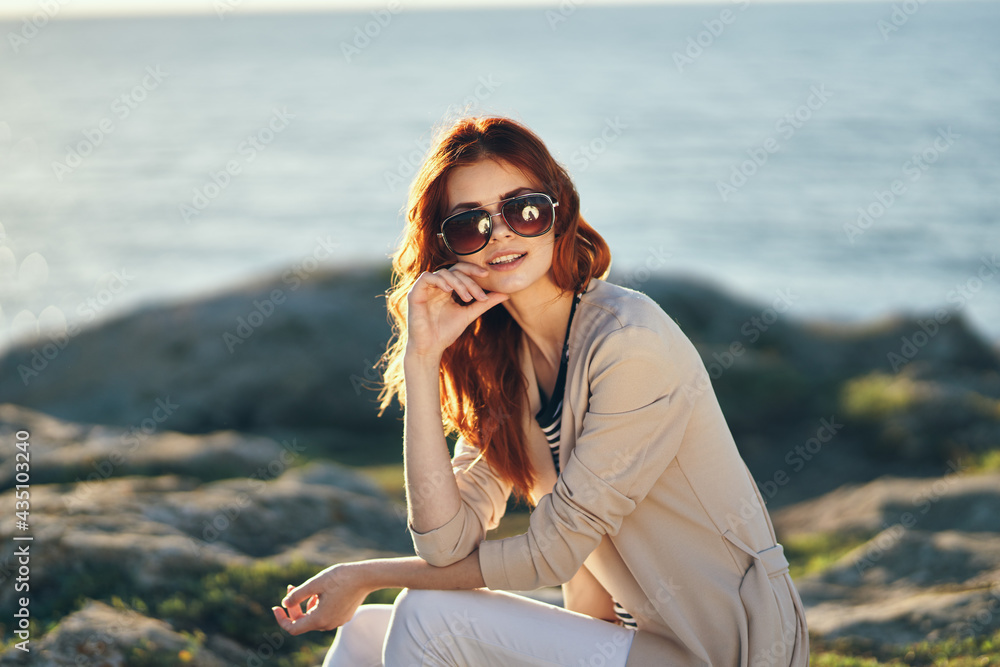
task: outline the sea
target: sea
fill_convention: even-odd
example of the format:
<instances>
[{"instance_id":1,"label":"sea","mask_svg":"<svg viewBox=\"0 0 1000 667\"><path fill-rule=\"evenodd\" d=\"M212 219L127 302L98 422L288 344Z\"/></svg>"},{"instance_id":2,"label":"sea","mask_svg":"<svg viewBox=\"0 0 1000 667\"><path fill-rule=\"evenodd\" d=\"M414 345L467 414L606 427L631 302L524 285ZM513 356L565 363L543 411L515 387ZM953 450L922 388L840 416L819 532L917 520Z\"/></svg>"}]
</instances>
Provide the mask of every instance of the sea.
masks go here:
<instances>
[{"instance_id":1,"label":"sea","mask_svg":"<svg viewBox=\"0 0 1000 667\"><path fill-rule=\"evenodd\" d=\"M1000 3L927 0L860 2L735 2L630 6L567 0L538 8L417 10L394 0L367 12L254 13L231 1L208 3L204 15L73 19L39 13L0 23L0 347L46 332L74 331L142 307L197 299L289 270L303 277L321 269L387 265L401 234L408 187L436 129L466 114L513 116L535 130L571 174L580 194L583 215L609 242L618 279L640 290L652 274L693 277L766 307L782 298L781 317L863 323L899 313L963 317L988 341L1000 341Z\"/></svg>"}]
</instances>

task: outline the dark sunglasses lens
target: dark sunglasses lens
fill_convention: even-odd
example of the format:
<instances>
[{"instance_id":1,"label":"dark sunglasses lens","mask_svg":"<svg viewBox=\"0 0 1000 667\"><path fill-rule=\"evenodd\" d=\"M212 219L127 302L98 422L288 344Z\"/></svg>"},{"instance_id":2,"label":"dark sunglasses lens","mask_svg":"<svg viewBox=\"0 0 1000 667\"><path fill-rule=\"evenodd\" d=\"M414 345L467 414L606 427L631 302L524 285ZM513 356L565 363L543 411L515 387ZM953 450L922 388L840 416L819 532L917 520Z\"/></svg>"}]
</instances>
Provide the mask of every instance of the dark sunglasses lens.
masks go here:
<instances>
[{"instance_id":1,"label":"dark sunglasses lens","mask_svg":"<svg viewBox=\"0 0 1000 667\"><path fill-rule=\"evenodd\" d=\"M489 240L490 234L490 220L488 214L482 211L470 211L455 215L447 220L443 227L443 232L450 248L457 254L472 254L483 248Z\"/></svg>"},{"instance_id":2,"label":"dark sunglasses lens","mask_svg":"<svg viewBox=\"0 0 1000 667\"><path fill-rule=\"evenodd\" d=\"M554 215L554 208L550 200L545 197L537 195L528 195L522 197L518 197L506 203L502 210L504 219L514 232L526 237L532 237L544 234L552 226Z\"/></svg>"}]
</instances>

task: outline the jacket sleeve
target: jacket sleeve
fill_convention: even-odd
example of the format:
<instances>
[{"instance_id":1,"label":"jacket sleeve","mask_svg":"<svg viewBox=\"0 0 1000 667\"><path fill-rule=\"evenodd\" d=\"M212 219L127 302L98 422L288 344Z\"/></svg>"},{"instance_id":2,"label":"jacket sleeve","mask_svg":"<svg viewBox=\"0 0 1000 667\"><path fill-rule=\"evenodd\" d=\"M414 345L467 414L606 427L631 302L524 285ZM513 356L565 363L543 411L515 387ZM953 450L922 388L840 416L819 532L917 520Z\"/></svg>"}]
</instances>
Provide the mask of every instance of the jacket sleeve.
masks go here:
<instances>
[{"instance_id":1,"label":"jacket sleeve","mask_svg":"<svg viewBox=\"0 0 1000 667\"><path fill-rule=\"evenodd\" d=\"M710 388L700 357L686 336L673 323L664 331L629 324L608 334L594 348L589 367L589 403L576 444L552 492L543 496L531 514L527 533L499 540L485 540L480 546L480 566L487 588L506 590L531 590L568 581L600 542L604 534L617 535L624 518L642 501L678 452L699 394Z\"/></svg>"},{"instance_id":2,"label":"jacket sleeve","mask_svg":"<svg viewBox=\"0 0 1000 667\"><path fill-rule=\"evenodd\" d=\"M468 442L463 436L456 441L452 467L461 497L461 505L456 515L440 527L424 533L419 533L408 523L416 554L432 565L442 567L461 560L473 552L479 543L484 540L486 532L495 528L505 512L507 499L511 492L512 485L501 480L483 457L478 460L479 450Z\"/></svg>"}]
</instances>

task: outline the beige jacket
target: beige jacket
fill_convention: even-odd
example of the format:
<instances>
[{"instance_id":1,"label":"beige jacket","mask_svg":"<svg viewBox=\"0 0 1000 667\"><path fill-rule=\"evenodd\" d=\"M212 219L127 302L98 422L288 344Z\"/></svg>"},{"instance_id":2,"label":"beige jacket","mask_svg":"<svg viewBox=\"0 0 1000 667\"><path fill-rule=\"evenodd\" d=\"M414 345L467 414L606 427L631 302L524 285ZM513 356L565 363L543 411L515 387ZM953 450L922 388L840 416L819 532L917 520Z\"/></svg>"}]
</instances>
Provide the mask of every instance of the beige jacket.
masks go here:
<instances>
[{"instance_id":1,"label":"beige jacket","mask_svg":"<svg viewBox=\"0 0 1000 667\"><path fill-rule=\"evenodd\" d=\"M571 328L557 478L550 462L532 496L537 499L526 534L497 540L483 539L501 520L511 488L500 480L464 437L457 441L452 465L464 503L458 513L440 528L421 534L409 527L417 555L441 567L465 558L478 547L483 578L489 590L528 590L569 582L583 565L636 620L638 627L626 665L798 666L808 664L808 640L804 612L759 493L737 449L714 394L709 376L694 346L658 304L643 294L594 278L578 304ZM528 389L523 425L533 451L544 451L544 435L534 419L541 402L526 344L521 363Z\"/></svg>"}]
</instances>

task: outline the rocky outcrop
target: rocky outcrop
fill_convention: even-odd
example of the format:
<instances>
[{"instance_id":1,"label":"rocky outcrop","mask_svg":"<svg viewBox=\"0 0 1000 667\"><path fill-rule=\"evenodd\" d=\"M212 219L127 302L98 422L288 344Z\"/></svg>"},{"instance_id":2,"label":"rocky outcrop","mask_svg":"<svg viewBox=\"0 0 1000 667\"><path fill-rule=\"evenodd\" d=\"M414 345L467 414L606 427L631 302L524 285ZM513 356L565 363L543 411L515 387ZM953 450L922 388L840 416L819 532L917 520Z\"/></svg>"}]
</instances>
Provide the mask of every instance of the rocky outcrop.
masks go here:
<instances>
[{"instance_id":1,"label":"rocky outcrop","mask_svg":"<svg viewBox=\"0 0 1000 667\"><path fill-rule=\"evenodd\" d=\"M306 277L278 276L228 293L196 301L148 307L54 341L38 340L9 351L0 361L0 401L44 409L47 413L72 421L102 423L139 429L150 419L163 429L192 433L226 430L252 431L321 429L336 449L339 431L397 431L396 412L378 420L374 392L364 387L379 376L371 367L377 362L390 335L382 294L388 286L388 275L383 271L346 269L340 272ZM177 405L166 413L161 404Z\"/></svg>"},{"instance_id":2,"label":"rocky outcrop","mask_svg":"<svg viewBox=\"0 0 1000 667\"><path fill-rule=\"evenodd\" d=\"M153 656L160 664L191 665L197 667L228 667L231 662L187 636L176 631L167 623L147 617L134 611L118 610L100 602L90 601L80 610L64 618L56 629L48 633L30 653L12 650L2 656L3 664L39 667L60 667L72 665L100 665L108 667L129 667ZM239 654L238 647L223 647L223 653L229 658Z\"/></svg>"},{"instance_id":3,"label":"rocky outcrop","mask_svg":"<svg viewBox=\"0 0 1000 667\"><path fill-rule=\"evenodd\" d=\"M227 592L202 590L211 577L243 577L258 582L262 564L280 581L265 592L272 604L280 600L283 583L298 583L333 563L413 554L403 508L366 478L338 463L309 461L292 447L258 436L248 437L232 432L196 436L165 432L149 436L123 459L107 454L120 444L124 429L66 422L11 404L0 406L0 439L11 443L17 430L29 430L32 456L29 531L17 530L13 510L0 517L0 535L32 535L31 543L6 540L0 545L0 579L10 581L21 567L13 549L30 544L30 607L40 628L60 618L51 615L71 610L56 629L34 640L34 656L42 655L42 662L25 662L15 647L0 658L4 664L76 665L76 656L85 655L96 664L154 664L138 659L144 655L158 664L241 665L247 658L247 637L234 638L222 627L197 636L197 606L216 604L233 614L250 616L250 611L213 601L212 596ZM126 608L115 609L93 602L77 610L79 600L149 600L149 613L168 613L171 595L183 595L179 620L156 619ZM12 585L0 589L0 605L12 609L19 594ZM13 509L15 489L0 494L0 503ZM4 447L2 469L13 470L13 452ZM263 625L284 643L285 638L271 621ZM87 477L73 481L61 479L90 472Z\"/></svg>"},{"instance_id":4,"label":"rocky outcrop","mask_svg":"<svg viewBox=\"0 0 1000 667\"><path fill-rule=\"evenodd\" d=\"M80 483L83 489L106 479L131 475L153 476L173 474L205 481L242 477L263 481L271 480L317 456L316 448L310 440L290 437L277 441L267 437L230 431L221 431L198 436L170 431L160 424L124 429L118 427L64 421L37 411L9 404L0 404L0 438L12 442L16 430L25 429L31 434L31 475L34 483ZM374 484L343 469L339 474L327 473L331 485L361 494L380 496L381 492ZM12 485L14 472L12 448L0 449L0 491Z\"/></svg>"},{"instance_id":5,"label":"rocky outcrop","mask_svg":"<svg viewBox=\"0 0 1000 667\"><path fill-rule=\"evenodd\" d=\"M243 477L203 483L194 478L169 475L150 477L121 477L67 484L33 484L31 488L31 530L37 544L44 545L32 559L32 581L42 588L56 587L68 564L78 572L107 574L108 564L114 563L114 576L122 575L141 589L169 586L172 578L233 565L248 565L258 557L286 563L294 557L327 564L369 553L413 553L405 522L405 512L372 485L334 463L314 463L287 471L272 479ZM16 534L12 512L0 518L0 532L6 535ZM2 544L0 563L11 566L13 545ZM6 587L0 597L0 604L9 603L13 590ZM13 491L3 495L13 508Z\"/></svg>"},{"instance_id":6,"label":"rocky outcrop","mask_svg":"<svg viewBox=\"0 0 1000 667\"><path fill-rule=\"evenodd\" d=\"M395 407L379 419L376 406L377 364L391 335L383 296L390 283L386 270L353 266L343 270L298 277L285 274L226 293L189 302L151 306L51 343L43 340L23 344L0 358L0 401L36 408L68 420L141 428L152 426L191 434L230 429L282 437L289 432L322 431L319 438L331 452L351 448L351 432L395 442L400 414ZM974 334L955 312L942 323L927 317L894 317L868 325L809 324L795 317L794 295L778 296L773 304L756 304L736 299L717 287L689 279L654 277L634 286L657 300L699 347L738 440L769 432L807 416L830 414L840 382L875 371L893 374L912 365L940 377L960 377L963 383L1000 368L996 352Z\"/></svg>"},{"instance_id":7,"label":"rocky outcrop","mask_svg":"<svg viewBox=\"0 0 1000 667\"><path fill-rule=\"evenodd\" d=\"M773 512L775 526L785 534L820 533L870 534L907 519L912 526L919 524L920 529L932 531L958 530L965 532L1000 532L1000 473L972 474L962 460L941 467L938 476L916 479L885 476L866 484L844 486L828 494Z\"/></svg>"},{"instance_id":8,"label":"rocky outcrop","mask_svg":"<svg viewBox=\"0 0 1000 667\"><path fill-rule=\"evenodd\" d=\"M877 372L847 381L843 386L841 401L845 414L862 430L876 452L884 459L946 462L970 453L984 453L996 448L1000 440L1000 375L988 367L976 372L970 370L949 372L926 363L914 363L894 375Z\"/></svg>"},{"instance_id":9,"label":"rocky outcrop","mask_svg":"<svg viewBox=\"0 0 1000 667\"><path fill-rule=\"evenodd\" d=\"M863 485L849 487L775 512L773 518L778 534L792 538L801 534L854 535L869 537L821 572L798 579L797 584L807 610L810 631L825 638L858 637L881 643L905 644L926 639L961 638L988 635L1000 628L1000 473L969 474L957 463L941 477L917 479L885 478Z\"/></svg>"},{"instance_id":10,"label":"rocky outcrop","mask_svg":"<svg viewBox=\"0 0 1000 667\"><path fill-rule=\"evenodd\" d=\"M800 373L818 379L843 379L877 371L894 373L914 361L949 373L964 370L978 372L1000 370L997 351L971 330L960 313L950 312L889 315L877 321L854 324L808 321L795 315L797 296L788 291L779 291L771 303L746 302L728 294L723 288L693 279L656 277L636 286L657 301L695 342L721 353L737 342L750 353L755 352L778 358ZM724 363L708 354L705 364Z\"/></svg>"},{"instance_id":11,"label":"rocky outcrop","mask_svg":"<svg viewBox=\"0 0 1000 667\"><path fill-rule=\"evenodd\" d=\"M10 442L21 428L31 432L31 526L39 547L32 557L32 592L66 617L38 641L48 665L70 665L73 650L107 664L129 664L152 651L161 664L246 664L276 628L264 612L284 583L299 581L330 563L412 553L404 508L365 478L325 457L400 461L400 413L376 417L374 366L390 335L381 295L388 286L387 273L353 269L292 280L282 276L199 301L146 308L60 340L25 344L0 358L0 441ZM673 316L698 347L738 444L767 500L782 541L818 535L854 545L827 566L798 580L813 634L888 642L987 634L1000 626L1000 475L969 470L1000 446L1000 364L996 350L976 336L955 313L898 317L864 325L816 324L794 319L786 303L750 304L695 281L652 278L638 285ZM0 502L13 507L14 451L0 447ZM0 580L13 575L12 546L0 543ZM122 631L91 642L101 629L124 619ZM0 514L0 535L14 533L14 516ZM559 604L558 589L531 594ZM28 665L15 649L0 661ZM290 637L281 651L304 649ZM4 587L0 604L10 605L12 592Z\"/></svg>"},{"instance_id":12,"label":"rocky outcrop","mask_svg":"<svg viewBox=\"0 0 1000 667\"><path fill-rule=\"evenodd\" d=\"M32 486L32 595L44 600L92 599L62 619L56 628L35 641L37 662L30 662L14 648L2 656L3 664L73 665L78 654L105 664L129 665L144 655L165 664L241 664L261 650L271 653L290 640L271 628L237 640L221 631L198 633L180 621L159 617L164 605L145 611L93 601L132 597L162 599L174 590L198 589L198 579L226 570L249 570L266 561L281 571L304 559L316 571L331 563L412 554L403 508L363 477L338 464L316 462L289 467L271 478L244 476L212 481L176 474L145 476L115 474L99 480ZM858 536L858 545L821 572L796 579L814 635L826 638L848 637L895 643L951 637L982 636L1000 627L1000 473L970 472L960 460L929 478L884 477L866 484L848 485L816 498L773 511L774 524L782 540L815 534ZM63 422L17 406L0 406L0 437L8 438L16 425L31 430L43 464L47 438L59 439L60 447L85 451L121 435L115 429ZM145 441L142 456L153 457L180 435L167 433ZM12 577L15 561L10 546L0 551L0 577ZM531 596L560 605L558 589L536 591ZM259 466L265 457L285 450L272 441L251 463ZM0 517L0 534L14 534L13 517ZM6 587L0 603L11 606L12 588ZM0 495L0 503L13 503L13 490ZM212 442L216 435L182 437Z\"/></svg>"},{"instance_id":13,"label":"rocky outcrop","mask_svg":"<svg viewBox=\"0 0 1000 667\"><path fill-rule=\"evenodd\" d=\"M352 492L334 485L343 472L333 464L322 463L291 471L272 481L233 479L203 484L194 479L175 476L115 478L93 483L31 486L31 532L38 547L31 561L32 582L43 590L57 588L68 574L88 575L96 580L119 576L140 590L169 587L174 577L185 578L233 565L248 565L260 557L279 563L302 557L318 565L367 557L372 553L413 554L405 523L405 512L383 497ZM12 542L3 544L0 559L6 574L16 569ZM0 519L0 531L6 535L16 534L13 515ZM10 604L14 589L6 587L0 597L0 604ZM1 496L13 508L13 491Z\"/></svg>"}]
</instances>

